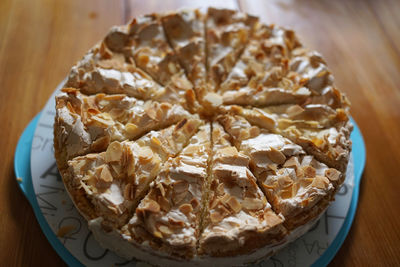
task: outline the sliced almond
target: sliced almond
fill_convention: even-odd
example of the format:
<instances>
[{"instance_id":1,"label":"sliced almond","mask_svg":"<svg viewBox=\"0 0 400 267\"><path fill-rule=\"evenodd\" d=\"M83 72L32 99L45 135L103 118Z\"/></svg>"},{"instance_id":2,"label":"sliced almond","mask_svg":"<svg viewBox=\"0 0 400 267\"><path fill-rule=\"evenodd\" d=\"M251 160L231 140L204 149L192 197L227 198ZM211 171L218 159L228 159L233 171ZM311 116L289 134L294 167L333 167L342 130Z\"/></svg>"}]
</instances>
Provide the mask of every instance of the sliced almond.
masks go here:
<instances>
[{"instance_id":1,"label":"sliced almond","mask_svg":"<svg viewBox=\"0 0 400 267\"><path fill-rule=\"evenodd\" d=\"M268 150L267 155L274 163L279 164L283 164L285 162L286 158L284 154L278 150L272 147L271 147L269 151Z\"/></svg>"},{"instance_id":2,"label":"sliced almond","mask_svg":"<svg viewBox=\"0 0 400 267\"><path fill-rule=\"evenodd\" d=\"M149 199L148 199L144 201L144 206L140 209L154 213L156 213L160 212L160 206L156 201Z\"/></svg>"},{"instance_id":3,"label":"sliced almond","mask_svg":"<svg viewBox=\"0 0 400 267\"><path fill-rule=\"evenodd\" d=\"M186 204L182 204L179 208L179 210L183 213L187 215L193 211L193 208L191 204L190 204L184 203Z\"/></svg>"},{"instance_id":4,"label":"sliced almond","mask_svg":"<svg viewBox=\"0 0 400 267\"><path fill-rule=\"evenodd\" d=\"M241 204L242 204L242 207L248 210L257 210L263 208L263 204L262 200L251 198L244 198L244 199Z\"/></svg>"},{"instance_id":5,"label":"sliced almond","mask_svg":"<svg viewBox=\"0 0 400 267\"><path fill-rule=\"evenodd\" d=\"M171 229L164 225L160 225L158 228L158 229L163 235L167 235L168 236L172 234L173 232L172 233Z\"/></svg>"},{"instance_id":6,"label":"sliced almond","mask_svg":"<svg viewBox=\"0 0 400 267\"><path fill-rule=\"evenodd\" d=\"M212 107L219 107L222 103L223 102L222 97L218 94L210 92L205 95L203 100L209 105Z\"/></svg>"},{"instance_id":7,"label":"sliced almond","mask_svg":"<svg viewBox=\"0 0 400 267\"><path fill-rule=\"evenodd\" d=\"M304 173L305 177L307 177L312 178L316 176L316 172L315 168L314 168L311 166L306 166L302 167L302 169Z\"/></svg>"},{"instance_id":8,"label":"sliced almond","mask_svg":"<svg viewBox=\"0 0 400 267\"><path fill-rule=\"evenodd\" d=\"M143 164L147 163L151 160L153 156L153 152L149 147L145 146L139 148L138 151L139 162Z\"/></svg>"},{"instance_id":9,"label":"sliced almond","mask_svg":"<svg viewBox=\"0 0 400 267\"><path fill-rule=\"evenodd\" d=\"M287 188L289 189L282 190L280 193L280 197L283 199L288 199L293 197L293 193L291 188Z\"/></svg>"},{"instance_id":10,"label":"sliced almond","mask_svg":"<svg viewBox=\"0 0 400 267\"><path fill-rule=\"evenodd\" d=\"M317 175L314 179L313 183L312 184L313 187L316 187L320 189L327 189L329 185L329 179L323 176L319 176Z\"/></svg>"},{"instance_id":11,"label":"sliced almond","mask_svg":"<svg viewBox=\"0 0 400 267\"><path fill-rule=\"evenodd\" d=\"M156 137L154 135L151 139L152 144L156 145L157 146L161 146L162 145L161 141Z\"/></svg>"},{"instance_id":12,"label":"sliced almond","mask_svg":"<svg viewBox=\"0 0 400 267\"><path fill-rule=\"evenodd\" d=\"M134 198L135 192L132 184L126 184L124 188L124 194L123 194L125 199L128 200L132 201Z\"/></svg>"},{"instance_id":13,"label":"sliced almond","mask_svg":"<svg viewBox=\"0 0 400 267\"><path fill-rule=\"evenodd\" d=\"M198 208L200 205L200 203L198 199L194 198L190 201L190 203L194 210Z\"/></svg>"},{"instance_id":14,"label":"sliced almond","mask_svg":"<svg viewBox=\"0 0 400 267\"><path fill-rule=\"evenodd\" d=\"M113 141L107 148L105 158L106 162L120 162L123 154L123 147L121 143L117 141Z\"/></svg>"},{"instance_id":15,"label":"sliced almond","mask_svg":"<svg viewBox=\"0 0 400 267\"><path fill-rule=\"evenodd\" d=\"M290 106L287 110L287 112L288 116L292 118L302 113L303 111L304 113L304 109L301 106L297 105L292 105L294 106Z\"/></svg>"},{"instance_id":16,"label":"sliced almond","mask_svg":"<svg viewBox=\"0 0 400 267\"><path fill-rule=\"evenodd\" d=\"M332 168L328 168L330 169L325 170L325 174L328 179L332 181L337 181L339 180L341 176L341 172L340 172L337 170Z\"/></svg>"},{"instance_id":17,"label":"sliced almond","mask_svg":"<svg viewBox=\"0 0 400 267\"><path fill-rule=\"evenodd\" d=\"M210 215L210 219L212 223L217 223L223 220L224 217L218 212L214 211L215 212L211 212Z\"/></svg>"},{"instance_id":18,"label":"sliced almond","mask_svg":"<svg viewBox=\"0 0 400 267\"><path fill-rule=\"evenodd\" d=\"M299 167L300 165L300 164L297 157L293 156L291 157L284 163L283 167Z\"/></svg>"},{"instance_id":19,"label":"sliced almond","mask_svg":"<svg viewBox=\"0 0 400 267\"><path fill-rule=\"evenodd\" d=\"M163 212L168 212L171 208L171 206L169 202L166 198L162 196L158 196L157 198L157 202L159 203L161 210L165 211Z\"/></svg>"},{"instance_id":20,"label":"sliced almond","mask_svg":"<svg viewBox=\"0 0 400 267\"><path fill-rule=\"evenodd\" d=\"M104 151L107 147L108 146L110 141L110 137L108 135L97 139L97 140L92 143L91 147L93 151Z\"/></svg>"},{"instance_id":21,"label":"sliced almond","mask_svg":"<svg viewBox=\"0 0 400 267\"><path fill-rule=\"evenodd\" d=\"M106 165L104 165L101 170L100 177L99 177L103 182L110 183L113 181L113 177L108 166Z\"/></svg>"},{"instance_id":22,"label":"sliced almond","mask_svg":"<svg viewBox=\"0 0 400 267\"><path fill-rule=\"evenodd\" d=\"M284 189L289 187L293 184L293 180L288 176L281 176L279 177L278 178L278 183L280 187L280 188L284 188Z\"/></svg>"},{"instance_id":23,"label":"sliced almond","mask_svg":"<svg viewBox=\"0 0 400 267\"><path fill-rule=\"evenodd\" d=\"M236 213L238 213L241 209L241 205L240 203L235 197L231 196L227 202L228 206Z\"/></svg>"},{"instance_id":24,"label":"sliced almond","mask_svg":"<svg viewBox=\"0 0 400 267\"><path fill-rule=\"evenodd\" d=\"M153 235L158 238L163 238L163 236L161 232L159 231L155 231L154 230Z\"/></svg>"},{"instance_id":25,"label":"sliced almond","mask_svg":"<svg viewBox=\"0 0 400 267\"><path fill-rule=\"evenodd\" d=\"M138 128L135 124L131 123L127 123L125 126L125 130L127 134L131 136L135 136L138 132Z\"/></svg>"}]
</instances>

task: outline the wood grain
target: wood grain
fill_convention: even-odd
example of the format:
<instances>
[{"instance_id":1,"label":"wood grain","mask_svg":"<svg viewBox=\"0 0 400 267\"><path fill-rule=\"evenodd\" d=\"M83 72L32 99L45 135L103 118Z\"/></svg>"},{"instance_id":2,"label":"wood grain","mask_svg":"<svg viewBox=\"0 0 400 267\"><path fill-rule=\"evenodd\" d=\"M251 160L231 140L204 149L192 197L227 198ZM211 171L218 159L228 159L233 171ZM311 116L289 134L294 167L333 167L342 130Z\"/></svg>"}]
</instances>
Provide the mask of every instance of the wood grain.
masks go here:
<instances>
[{"instance_id":1,"label":"wood grain","mask_svg":"<svg viewBox=\"0 0 400 267\"><path fill-rule=\"evenodd\" d=\"M266 22L294 28L304 43L322 53L326 59L335 76L337 86L347 94L352 103L352 114L363 132L367 148L367 163L362 182L358 210L350 233L342 248L332 262L330 266L400 266L400 219L399 215L400 193L400 181L397 169L400 164L400 66L400 2L395 0L375 1L371 0L363 1L265 1L261 0L243 1L159 1L59 0L55 1L43 0L1 0L0 5L0 117L3 126L0 132L0 146L2 150L2 159L0 163L0 246L0 263L5 266L63 265L62 261L51 247L42 233L29 204L17 187L12 167L15 147L19 136L28 122L44 105L54 88L65 76L72 65L95 43L102 38L112 25L125 23L134 16L149 13L176 9L182 7L204 7L210 4L243 10L259 16Z\"/></svg>"}]
</instances>

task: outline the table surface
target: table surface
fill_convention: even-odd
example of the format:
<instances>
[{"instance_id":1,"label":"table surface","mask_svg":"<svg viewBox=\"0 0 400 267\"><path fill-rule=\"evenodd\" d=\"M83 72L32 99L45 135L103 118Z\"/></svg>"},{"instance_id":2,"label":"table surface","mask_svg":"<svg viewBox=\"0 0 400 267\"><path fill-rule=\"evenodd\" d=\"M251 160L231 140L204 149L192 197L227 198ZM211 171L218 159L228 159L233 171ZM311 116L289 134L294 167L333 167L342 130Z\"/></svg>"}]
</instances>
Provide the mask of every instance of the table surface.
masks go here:
<instances>
[{"instance_id":1,"label":"table surface","mask_svg":"<svg viewBox=\"0 0 400 267\"><path fill-rule=\"evenodd\" d=\"M0 147L3 155L0 165L0 262L6 266L46 266L65 265L61 259L48 243L37 222L31 207L18 187L13 170L14 151L19 137L27 123L41 110L56 86L66 75L73 64L95 43L104 36L111 26L128 22L132 17L149 13L176 9L182 7L203 7L209 5L228 7L242 10L261 17L263 21L293 28L306 45L322 53L335 76L337 86L347 94L352 103L352 115L357 122L364 136L367 150L367 162L361 185L358 211L348 237L330 266L391 266L400 265L400 176L396 168L400 166L400 47L400 1L393 0L375 1L346 0L336 1L265 1L261 0L239 1L193 0L189 1L117 0L56 0L0 0L0 119L3 123L0 133Z\"/></svg>"}]
</instances>

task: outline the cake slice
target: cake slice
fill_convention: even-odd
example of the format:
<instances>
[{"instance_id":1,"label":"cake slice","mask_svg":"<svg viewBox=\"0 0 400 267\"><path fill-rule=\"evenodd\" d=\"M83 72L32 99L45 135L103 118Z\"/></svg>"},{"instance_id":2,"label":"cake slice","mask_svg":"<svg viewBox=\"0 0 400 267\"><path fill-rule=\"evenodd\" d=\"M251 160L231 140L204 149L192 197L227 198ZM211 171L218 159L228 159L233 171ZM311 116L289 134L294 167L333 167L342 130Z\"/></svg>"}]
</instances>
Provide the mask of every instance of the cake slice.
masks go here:
<instances>
[{"instance_id":1,"label":"cake slice","mask_svg":"<svg viewBox=\"0 0 400 267\"><path fill-rule=\"evenodd\" d=\"M98 94L89 96L82 94L79 90L72 88L64 88L61 94L56 97L56 106L55 131L56 135L55 148L64 162L76 156L92 152L98 152L105 151L109 143L115 140L121 141L126 140L133 140L150 131L161 129L176 123L185 118L195 117L180 106L163 102L150 101L144 101L124 95L112 95Z\"/></svg>"},{"instance_id":2,"label":"cake slice","mask_svg":"<svg viewBox=\"0 0 400 267\"><path fill-rule=\"evenodd\" d=\"M221 83L226 79L240 56L249 40L254 28L257 23L257 18L250 15L227 9L223 9L209 8L206 17L207 64L208 80L213 90L216 91Z\"/></svg>"},{"instance_id":3,"label":"cake slice","mask_svg":"<svg viewBox=\"0 0 400 267\"><path fill-rule=\"evenodd\" d=\"M163 167L160 173L151 185L150 191L140 203L134 216L126 227L124 227L126 235L132 237L131 242L138 244L145 243L157 251L182 258L192 258L196 252L196 244L200 228L202 196L205 195L204 189L207 181L207 171L210 152L211 148L210 133L210 124L204 124L199 130L190 140L188 144L177 157L169 159Z\"/></svg>"},{"instance_id":4,"label":"cake slice","mask_svg":"<svg viewBox=\"0 0 400 267\"><path fill-rule=\"evenodd\" d=\"M284 29L273 25L257 24L254 33L251 37L249 42L244 51L225 81L221 85L220 92L235 91L248 85L250 81L259 85L267 85L269 81L265 74L267 72L273 68L280 68L282 72L288 72L287 64L288 60L291 56L291 51L300 45L293 31Z\"/></svg>"},{"instance_id":5,"label":"cake slice","mask_svg":"<svg viewBox=\"0 0 400 267\"><path fill-rule=\"evenodd\" d=\"M260 185L264 191L275 212L282 215L285 219L285 226L290 230L294 229L299 226L315 220L327 207L329 202L333 200L335 189L339 182L342 176L341 172L326 165L320 162L314 157L308 154L298 145L283 136L266 131L250 125L245 119L239 116L224 115L219 118L225 129L232 137L239 151L250 157L250 165L253 172L257 178Z\"/></svg>"},{"instance_id":6,"label":"cake slice","mask_svg":"<svg viewBox=\"0 0 400 267\"><path fill-rule=\"evenodd\" d=\"M352 125L348 117L348 112L343 108L333 109L329 105L315 104L307 104L302 106L294 104L286 104L288 105L269 106L271 107L261 109L257 108L244 108L237 106L227 106L220 109L225 112L242 116L252 124L268 130L274 133L280 134L301 146L309 154L314 156L320 161L335 169L345 173L349 159L351 148L350 134L352 129Z\"/></svg>"},{"instance_id":7,"label":"cake slice","mask_svg":"<svg viewBox=\"0 0 400 267\"><path fill-rule=\"evenodd\" d=\"M150 183L159 173L164 162L178 154L188 143L191 137L197 130L202 121L194 119L185 119L177 124L159 131L152 131L135 141L112 142L105 152L77 157L68 162L68 167L61 170L64 181L71 196L82 215L87 219L102 217L104 227L120 227L126 224L132 214L134 209L147 191Z\"/></svg>"},{"instance_id":8,"label":"cake slice","mask_svg":"<svg viewBox=\"0 0 400 267\"><path fill-rule=\"evenodd\" d=\"M152 76L154 80L163 85L167 85L173 75L182 75L183 70L179 63L176 55L168 43L161 22L161 18L157 13L136 18L129 24L129 37L132 43L132 53L137 66Z\"/></svg>"},{"instance_id":9,"label":"cake slice","mask_svg":"<svg viewBox=\"0 0 400 267\"><path fill-rule=\"evenodd\" d=\"M213 159L210 178L211 184L206 205L206 216L203 220L204 228L199 243L199 254L208 255L219 257L232 256L249 253L258 248L279 243L287 233L282 224L284 219L272 211L271 207L264 195L258 186L255 178L249 168L249 157L237 150L229 141L230 138L219 123L215 122L213 125Z\"/></svg>"},{"instance_id":10,"label":"cake slice","mask_svg":"<svg viewBox=\"0 0 400 267\"><path fill-rule=\"evenodd\" d=\"M171 45L174 49L179 60L179 61L185 70L188 78L194 86L195 89L198 96L201 96L205 94L206 86L206 58L205 41L204 34L205 36L204 15L197 9L195 10L183 10L179 12L173 12L162 17L163 26L167 37Z\"/></svg>"},{"instance_id":11,"label":"cake slice","mask_svg":"<svg viewBox=\"0 0 400 267\"><path fill-rule=\"evenodd\" d=\"M83 94L95 94L99 93L114 94L125 94L140 99L146 100L152 98L165 89L157 83L147 74L135 66L132 57L128 58L122 53L114 52L109 49L104 41L90 50L71 70L66 83L65 87L71 87L80 89Z\"/></svg>"}]
</instances>

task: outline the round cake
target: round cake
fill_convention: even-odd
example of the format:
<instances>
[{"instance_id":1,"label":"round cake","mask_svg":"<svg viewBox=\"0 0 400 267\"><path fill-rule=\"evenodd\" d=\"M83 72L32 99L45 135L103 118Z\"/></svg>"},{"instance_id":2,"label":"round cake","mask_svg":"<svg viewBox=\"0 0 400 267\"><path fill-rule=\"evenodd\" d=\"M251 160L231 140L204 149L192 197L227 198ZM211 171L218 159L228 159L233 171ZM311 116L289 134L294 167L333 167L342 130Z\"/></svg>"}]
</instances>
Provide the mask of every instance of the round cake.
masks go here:
<instances>
[{"instance_id":1,"label":"round cake","mask_svg":"<svg viewBox=\"0 0 400 267\"><path fill-rule=\"evenodd\" d=\"M344 180L351 150L349 112L349 100L335 87L333 77L321 55L302 46L294 32L274 25L264 25L256 17L233 10L210 8L205 12L198 10L183 10L162 14L152 14L133 19L128 25L113 27L104 39L93 47L71 70L63 89L56 97L56 114L54 128L55 157L66 188L77 209L88 222L89 228L102 246L124 257L163 266L212 265L243 265L267 258L309 230L329 205Z\"/></svg>"}]
</instances>

